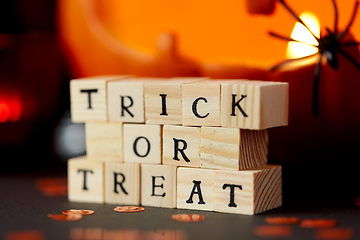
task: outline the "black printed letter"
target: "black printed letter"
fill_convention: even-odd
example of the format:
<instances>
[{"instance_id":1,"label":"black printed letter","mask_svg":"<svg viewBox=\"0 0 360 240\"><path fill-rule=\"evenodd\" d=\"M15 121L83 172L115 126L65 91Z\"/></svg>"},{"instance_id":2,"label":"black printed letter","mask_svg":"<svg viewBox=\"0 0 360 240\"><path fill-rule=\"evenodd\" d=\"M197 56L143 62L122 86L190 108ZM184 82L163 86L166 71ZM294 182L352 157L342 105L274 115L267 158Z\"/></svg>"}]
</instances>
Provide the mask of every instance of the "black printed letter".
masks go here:
<instances>
[{"instance_id":1,"label":"black printed letter","mask_svg":"<svg viewBox=\"0 0 360 240\"><path fill-rule=\"evenodd\" d=\"M152 195L150 196L156 196L165 197L166 193L161 194L163 195L155 194L155 187L158 187L163 188L163 184L159 185L155 185L155 182L156 178L162 178L164 180L166 179L162 176L152 176Z\"/></svg>"},{"instance_id":2,"label":"black printed letter","mask_svg":"<svg viewBox=\"0 0 360 240\"><path fill-rule=\"evenodd\" d=\"M186 203L193 203L193 200L192 199L194 194L198 194L199 200L198 204L205 204L205 201L204 203L203 199L200 186L201 182L202 181L197 181L193 180L194 185L190 196L188 200L186 200ZM194 191L197 190L196 192Z\"/></svg>"},{"instance_id":3,"label":"black printed letter","mask_svg":"<svg viewBox=\"0 0 360 240\"><path fill-rule=\"evenodd\" d=\"M134 141L133 148L135 154L140 157L145 157L149 154L151 146L149 141L146 137L142 136L139 137L135 139L137 140ZM145 139L147 143L147 151L144 155L140 155L137 150L137 142L141 139Z\"/></svg>"},{"instance_id":4,"label":"black printed letter","mask_svg":"<svg viewBox=\"0 0 360 240\"><path fill-rule=\"evenodd\" d=\"M184 151L187 147L187 145L186 141L181 139L177 139L173 138L174 144L174 155L173 159L179 161L178 154L178 152L180 152L183 158L186 162L190 162L190 161L184 152ZM183 146L184 147L180 149L179 146L179 142L182 142Z\"/></svg>"},{"instance_id":5,"label":"black printed letter","mask_svg":"<svg viewBox=\"0 0 360 240\"><path fill-rule=\"evenodd\" d=\"M241 95L241 96L240 100L237 101L238 102L235 102L236 100L236 94L232 94L232 112L231 116L236 116L235 111L235 107L238 107L240 111L243 115L244 117L248 117L248 116L243 110L240 106L239 102L241 101L248 95Z\"/></svg>"},{"instance_id":6,"label":"black printed letter","mask_svg":"<svg viewBox=\"0 0 360 240\"><path fill-rule=\"evenodd\" d=\"M81 172L85 173L84 174L83 189L84 190L88 190L86 183L86 180L87 172L91 172L89 173L93 174L93 171L89 170L81 170L83 169L78 170L78 173Z\"/></svg>"},{"instance_id":7,"label":"black printed letter","mask_svg":"<svg viewBox=\"0 0 360 240\"><path fill-rule=\"evenodd\" d=\"M125 115L125 111L129 114L130 114L131 117L135 117L133 115L128 109L129 108L133 105L133 99L129 96L121 96L121 116L124 116ZM125 97L129 99L130 100L130 104L127 106L124 105L124 101L125 103L124 99Z\"/></svg>"},{"instance_id":8,"label":"black printed letter","mask_svg":"<svg viewBox=\"0 0 360 240\"><path fill-rule=\"evenodd\" d=\"M128 194L124 188L122 184L125 182L125 178L124 174L120 173L113 172L114 174L114 192L118 194L119 192L117 190L117 185L119 185L123 192L127 195L128 195ZM117 176L120 175L122 176L122 181L120 182L117 181Z\"/></svg>"},{"instance_id":9,"label":"black printed letter","mask_svg":"<svg viewBox=\"0 0 360 240\"><path fill-rule=\"evenodd\" d=\"M237 206L234 201L234 195L235 187L237 187L241 190L242 190L242 186L241 185L225 184L224 184L222 188L225 190L228 187L230 187L230 203L227 205L230 207L237 207Z\"/></svg>"},{"instance_id":10,"label":"black printed letter","mask_svg":"<svg viewBox=\"0 0 360 240\"><path fill-rule=\"evenodd\" d=\"M159 115L163 115L167 116L168 115L166 109L166 96L168 95L164 94L158 94L161 96L162 100L162 113Z\"/></svg>"},{"instance_id":11,"label":"black printed letter","mask_svg":"<svg viewBox=\"0 0 360 240\"><path fill-rule=\"evenodd\" d=\"M197 98L195 101L194 101L192 106L192 110L194 114L197 118L206 118L209 114L208 112L207 114L202 116L198 114L197 109L197 105L199 100L203 100L206 104L207 102L206 98L202 97Z\"/></svg>"},{"instance_id":12,"label":"black printed letter","mask_svg":"<svg viewBox=\"0 0 360 240\"><path fill-rule=\"evenodd\" d=\"M91 109L92 108L91 103L91 93L99 91L96 89L87 89L85 90L80 90L81 93L85 93L84 92L88 93L88 109Z\"/></svg>"}]
</instances>

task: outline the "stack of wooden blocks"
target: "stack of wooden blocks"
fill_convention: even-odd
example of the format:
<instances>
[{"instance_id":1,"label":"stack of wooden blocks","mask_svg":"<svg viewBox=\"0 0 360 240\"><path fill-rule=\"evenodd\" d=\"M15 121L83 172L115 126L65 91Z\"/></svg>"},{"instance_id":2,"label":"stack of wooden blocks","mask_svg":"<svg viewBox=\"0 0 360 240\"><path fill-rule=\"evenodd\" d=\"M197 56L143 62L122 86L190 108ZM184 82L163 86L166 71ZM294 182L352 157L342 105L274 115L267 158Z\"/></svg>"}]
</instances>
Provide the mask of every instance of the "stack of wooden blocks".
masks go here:
<instances>
[{"instance_id":1,"label":"stack of wooden blocks","mask_svg":"<svg viewBox=\"0 0 360 240\"><path fill-rule=\"evenodd\" d=\"M268 154L269 128L288 125L288 83L239 80L213 80L206 78L173 78L169 79L149 78L136 78L129 76L98 76L89 78L77 79L70 81L71 107L72 122L85 122L87 155L68 160L68 197L70 201L101 203L123 205L140 205L170 208L189 209L245 214L256 214L282 205L282 174L280 165L267 165Z\"/></svg>"}]
</instances>

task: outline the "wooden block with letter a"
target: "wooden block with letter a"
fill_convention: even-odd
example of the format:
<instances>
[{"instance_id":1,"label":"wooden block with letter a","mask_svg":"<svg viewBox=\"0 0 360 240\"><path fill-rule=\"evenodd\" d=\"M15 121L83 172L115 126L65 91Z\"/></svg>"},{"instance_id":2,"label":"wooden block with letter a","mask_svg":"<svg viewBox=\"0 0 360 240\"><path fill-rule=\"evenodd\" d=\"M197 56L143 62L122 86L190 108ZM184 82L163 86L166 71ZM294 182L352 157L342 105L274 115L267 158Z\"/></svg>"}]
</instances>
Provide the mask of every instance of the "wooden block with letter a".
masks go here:
<instances>
[{"instance_id":1,"label":"wooden block with letter a","mask_svg":"<svg viewBox=\"0 0 360 240\"><path fill-rule=\"evenodd\" d=\"M236 83L228 83L224 82L221 86L221 127L232 127L246 129L265 129L280 126L288 125L288 83L261 81L240 81Z\"/></svg>"},{"instance_id":2,"label":"wooden block with letter a","mask_svg":"<svg viewBox=\"0 0 360 240\"><path fill-rule=\"evenodd\" d=\"M142 163L161 164L162 162L161 154L162 144L162 125L132 124L124 124L123 126L124 158L124 162L138 163Z\"/></svg>"},{"instance_id":3,"label":"wooden block with letter a","mask_svg":"<svg viewBox=\"0 0 360 240\"><path fill-rule=\"evenodd\" d=\"M210 169L190 168L178 167L177 176L177 208L203 210L210 211L214 210L213 204L214 198L214 170Z\"/></svg>"},{"instance_id":4,"label":"wooden block with letter a","mask_svg":"<svg viewBox=\"0 0 360 240\"><path fill-rule=\"evenodd\" d=\"M68 160L68 197L69 201L78 202L104 203L104 163L100 162L88 161L85 155L81 157L73 158Z\"/></svg>"},{"instance_id":5,"label":"wooden block with letter a","mask_svg":"<svg viewBox=\"0 0 360 240\"><path fill-rule=\"evenodd\" d=\"M112 204L121 204L136 205L140 205L140 164L131 163L127 163L105 162L105 203Z\"/></svg>"},{"instance_id":6,"label":"wooden block with letter a","mask_svg":"<svg viewBox=\"0 0 360 240\"><path fill-rule=\"evenodd\" d=\"M252 215L259 213L278 207L282 205L282 168L278 165L266 165L263 166L241 171L229 171L215 170L214 199L214 211L232 213Z\"/></svg>"},{"instance_id":7,"label":"wooden block with letter a","mask_svg":"<svg viewBox=\"0 0 360 240\"><path fill-rule=\"evenodd\" d=\"M71 114L71 118L73 122L85 122L90 120L103 121L107 121L107 82L119 79L127 78L127 76L95 76L97 77L92 77L70 80Z\"/></svg>"},{"instance_id":8,"label":"wooden block with letter a","mask_svg":"<svg viewBox=\"0 0 360 240\"><path fill-rule=\"evenodd\" d=\"M202 168L206 168L230 170L243 170L266 164L268 157L268 147L269 135L268 130L248 130L235 128L213 127L201 127L201 138L200 161Z\"/></svg>"},{"instance_id":9,"label":"wooden block with letter a","mask_svg":"<svg viewBox=\"0 0 360 240\"><path fill-rule=\"evenodd\" d=\"M176 208L176 178L177 166L162 165L146 164L141 164L141 205L159 207L172 208Z\"/></svg>"},{"instance_id":10,"label":"wooden block with letter a","mask_svg":"<svg viewBox=\"0 0 360 240\"><path fill-rule=\"evenodd\" d=\"M167 125L163 125L163 164L180 166L195 167L200 167L200 139L201 141L200 127L190 127Z\"/></svg>"},{"instance_id":11,"label":"wooden block with letter a","mask_svg":"<svg viewBox=\"0 0 360 240\"><path fill-rule=\"evenodd\" d=\"M103 161L112 161L123 162L123 145L122 122L86 122L85 126L86 132L86 149L88 160Z\"/></svg>"}]
</instances>

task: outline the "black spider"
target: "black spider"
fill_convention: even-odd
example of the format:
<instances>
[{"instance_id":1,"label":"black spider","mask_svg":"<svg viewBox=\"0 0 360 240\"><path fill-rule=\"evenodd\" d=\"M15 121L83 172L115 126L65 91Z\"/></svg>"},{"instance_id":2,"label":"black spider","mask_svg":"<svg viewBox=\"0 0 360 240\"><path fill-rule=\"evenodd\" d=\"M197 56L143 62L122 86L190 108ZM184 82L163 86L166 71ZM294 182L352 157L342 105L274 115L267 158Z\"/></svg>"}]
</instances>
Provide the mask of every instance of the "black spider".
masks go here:
<instances>
[{"instance_id":1,"label":"black spider","mask_svg":"<svg viewBox=\"0 0 360 240\"><path fill-rule=\"evenodd\" d=\"M335 0L332 0L335 12L334 29L333 33L330 29L326 28L327 34L318 38L290 7L286 4L284 0L279 0L282 4L292 15L295 19L305 27L306 27L319 44L317 45L307 44L318 48L318 52L314 54L307 56L293 59L289 59L282 62L271 68L271 71L275 70L284 64L297 60L304 59L311 57L317 54L320 54L319 60L317 63L315 70L314 86L313 91L313 114L318 117L319 113L318 90L321 66L321 60L323 55L325 55L329 64L335 71L338 67L338 62L337 53L341 54L357 67L360 72L360 64L346 52L343 49L343 47L356 45L360 44L359 42L352 41L346 42L342 42L342 40L349 30L354 20L356 15L359 2L358 0L355 2L355 6L353 10L352 16L346 28L342 32L338 33L338 13L337 6ZM278 34L273 32L269 32L270 35L279 38L283 40L303 43L303 42L287 37Z\"/></svg>"}]
</instances>

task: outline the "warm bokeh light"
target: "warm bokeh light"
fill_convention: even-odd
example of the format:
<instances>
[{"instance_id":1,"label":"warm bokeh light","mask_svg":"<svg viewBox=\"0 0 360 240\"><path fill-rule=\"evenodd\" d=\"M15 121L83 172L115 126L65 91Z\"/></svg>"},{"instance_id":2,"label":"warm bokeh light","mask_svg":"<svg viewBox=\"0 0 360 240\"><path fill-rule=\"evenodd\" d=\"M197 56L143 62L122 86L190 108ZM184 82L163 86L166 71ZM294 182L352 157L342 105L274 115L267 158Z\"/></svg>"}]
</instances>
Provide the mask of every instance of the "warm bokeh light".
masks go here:
<instances>
[{"instance_id":1,"label":"warm bokeh light","mask_svg":"<svg viewBox=\"0 0 360 240\"><path fill-rule=\"evenodd\" d=\"M10 110L8 104L4 103L0 103L0 123L3 123L9 120L10 116Z\"/></svg>"},{"instance_id":2,"label":"warm bokeh light","mask_svg":"<svg viewBox=\"0 0 360 240\"><path fill-rule=\"evenodd\" d=\"M286 58L290 59L302 57L310 55L317 53L318 49L315 47L309 45L296 42L289 42L286 53ZM297 22L294 27L291 37L296 40L306 43L314 45L318 45L317 41L307 29L301 24ZM300 17L304 23L308 26L315 35L315 36L320 37L320 25L318 20L315 15L309 12L304 12Z\"/></svg>"}]
</instances>

